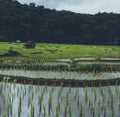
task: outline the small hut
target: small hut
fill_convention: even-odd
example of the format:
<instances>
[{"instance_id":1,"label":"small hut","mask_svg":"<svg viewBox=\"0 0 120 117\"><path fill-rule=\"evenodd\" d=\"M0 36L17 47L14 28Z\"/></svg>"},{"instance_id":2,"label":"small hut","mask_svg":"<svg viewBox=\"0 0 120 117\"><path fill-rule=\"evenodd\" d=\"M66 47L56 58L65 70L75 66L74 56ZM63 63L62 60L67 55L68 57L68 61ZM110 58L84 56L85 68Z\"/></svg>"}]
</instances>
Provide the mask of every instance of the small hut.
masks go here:
<instances>
[{"instance_id":1,"label":"small hut","mask_svg":"<svg viewBox=\"0 0 120 117\"><path fill-rule=\"evenodd\" d=\"M24 46L26 48L35 48L35 43L33 41L29 41L25 43Z\"/></svg>"}]
</instances>

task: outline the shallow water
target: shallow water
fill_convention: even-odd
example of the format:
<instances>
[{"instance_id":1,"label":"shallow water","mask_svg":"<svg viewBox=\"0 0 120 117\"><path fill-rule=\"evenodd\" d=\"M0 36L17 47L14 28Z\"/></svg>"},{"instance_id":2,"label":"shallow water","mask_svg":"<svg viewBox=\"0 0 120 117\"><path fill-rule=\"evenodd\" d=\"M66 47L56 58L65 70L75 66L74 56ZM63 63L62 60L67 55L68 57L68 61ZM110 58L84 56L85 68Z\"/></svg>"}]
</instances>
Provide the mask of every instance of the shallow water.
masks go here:
<instances>
[{"instance_id":1,"label":"shallow water","mask_svg":"<svg viewBox=\"0 0 120 117\"><path fill-rule=\"evenodd\" d=\"M19 108L20 101L21 99L21 108L20 115L19 117L29 117L28 115L32 114L31 113L31 107L34 107L34 117L45 117L44 115L46 114L46 117L57 117L56 116L57 111L59 115L59 117L65 117L65 112L66 114L67 112L66 117L70 117L70 112L72 113L72 117L80 117L80 105L82 105L82 117L85 115L85 117L93 117L94 113L94 117L98 117L98 116L100 112L100 117L104 117L104 113L106 117L110 117L111 115L112 114L112 117L119 117L120 113L120 107L119 109L120 103L119 104L120 90L120 86L112 86L100 87L94 88L96 87L90 88L89 87L83 88L79 88L65 87L67 88L62 87L44 86L24 85L7 83L2 83L1 81L0 86L0 93L1 91L0 100L0 116L1 116L6 113L7 117L18 117L18 112ZM52 105L50 109L50 114L49 111L49 102L50 96L52 99ZM43 97L41 103L39 101L40 97ZM93 110L92 114L91 112L91 107ZM59 106L59 111L56 110ZM8 106L12 104L12 107ZM102 110L103 106L105 108ZM65 110L65 106L66 108L66 113ZM86 96L87 94L87 98L86 100ZM113 96L111 99L111 95ZM41 106L41 111L40 109ZM112 113L111 112L112 109Z\"/></svg>"},{"instance_id":2,"label":"shallow water","mask_svg":"<svg viewBox=\"0 0 120 117\"><path fill-rule=\"evenodd\" d=\"M86 61L90 60L94 60L94 61L98 59L95 58L76 58L73 60L77 61L81 60L79 61L83 60Z\"/></svg>"},{"instance_id":3,"label":"shallow water","mask_svg":"<svg viewBox=\"0 0 120 117\"><path fill-rule=\"evenodd\" d=\"M104 61L100 61L94 62L96 61L90 62L84 61L86 62L80 61L82 62L78 62L77 65L104 65L115 66L113 65L118 66L120 65L120 62L112 62L106 61L108 62Z\"/></svg>"},{"instance_id":4,"label":"shallow water","mask_svg":"<svg viewBox=\"0 0 120 117\"><path fill-rule=\"evenodd\" d=\"M71 64L72 60L70 59L57 59L58 62L70 62Z\"/></svg>"},{"instance_id":5,"label":"shallow water","mask_svg":"<svg viewBox=\"0 0 120 117\"><path fill-rule=\"evenodd\" d=\"M61 71L62 72L56 71L29 71L25 70L27 71L21 70L0 70L0 75L5 75L14 76L18 76L33 78L49 78L64 79L78 79L82 80L84 79L88 80L95 79L109 79L120 78L120 72L101 72L97 73L91 72L75 72Z\"/></svg>"},{"instance_id":6,"label":"shallow water","mask_svg":"<svg viewBox=\"0 0 120 117\"><path fill-rule=\"evenodd\" d=\"M120 61L120 58L100 58L100 60L104 60L111 61L109 60L116 61Z\"/></svg>"},{"instance_id":7,"label":"shallow water","mask_svg":"<svg viewBox=\"0 0 120 117\"><path fill-rule=\"evenodd\" d=\"M94 61L98 60L103 61L120 61L120 58L75 58L74 61ZM62 62L72 62L72 59L57 59L57 61Z\"/></svg>"}]
</instances>

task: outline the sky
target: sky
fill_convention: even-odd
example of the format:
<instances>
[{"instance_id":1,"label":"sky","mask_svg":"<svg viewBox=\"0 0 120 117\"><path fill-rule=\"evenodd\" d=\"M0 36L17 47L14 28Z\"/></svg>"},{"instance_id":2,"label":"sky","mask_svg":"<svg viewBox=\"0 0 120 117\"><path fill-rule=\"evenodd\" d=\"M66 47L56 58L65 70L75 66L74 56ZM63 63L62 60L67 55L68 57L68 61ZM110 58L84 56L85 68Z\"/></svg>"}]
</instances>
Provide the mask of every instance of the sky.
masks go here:
<instances>
[{"instance_id":1,"label":"sky","mask_svg":"<svg viewBox=\"0 0 120 117\"><path fill-rule=\"evenodd\" d=\"M33 2L37 4L35 5L43 5L47 8L59 10L66 10L75 12L79 13L94 14L100 12L106 12L110 13L111 12L116 13L120 13L120 0L17 0L21 3L26 3L28 4Z\"/></svg>"}]
</instances>

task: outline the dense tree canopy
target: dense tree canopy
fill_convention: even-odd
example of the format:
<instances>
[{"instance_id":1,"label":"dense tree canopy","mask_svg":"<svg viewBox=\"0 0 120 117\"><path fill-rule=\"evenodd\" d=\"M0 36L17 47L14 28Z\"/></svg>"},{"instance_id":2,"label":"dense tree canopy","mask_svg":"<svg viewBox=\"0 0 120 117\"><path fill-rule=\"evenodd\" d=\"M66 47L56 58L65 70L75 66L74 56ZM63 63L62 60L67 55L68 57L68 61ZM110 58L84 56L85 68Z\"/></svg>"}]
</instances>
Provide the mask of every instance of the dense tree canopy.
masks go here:
<instances>
[{"instance_id":1,"label":"dense tree canopy","mask_svg":"<svg viewBox=\"0 0 120 117\"><path fill-rule=\"evenodd\" d=\"M36 6L34 2L28 5L26 4L20 4L18 1L14 0L0 0L0 41L11 41L20 40L24 41L33 40L37 42L41 42L62 43L69 43L90 44L114 44L119 45L120 43L120 14L108 13L98 13L94 15L86 14L75 13L68 11L56 11L55 9L51 10L46 8L43 7L45 6Z\"/></svg>"}]
</instances>

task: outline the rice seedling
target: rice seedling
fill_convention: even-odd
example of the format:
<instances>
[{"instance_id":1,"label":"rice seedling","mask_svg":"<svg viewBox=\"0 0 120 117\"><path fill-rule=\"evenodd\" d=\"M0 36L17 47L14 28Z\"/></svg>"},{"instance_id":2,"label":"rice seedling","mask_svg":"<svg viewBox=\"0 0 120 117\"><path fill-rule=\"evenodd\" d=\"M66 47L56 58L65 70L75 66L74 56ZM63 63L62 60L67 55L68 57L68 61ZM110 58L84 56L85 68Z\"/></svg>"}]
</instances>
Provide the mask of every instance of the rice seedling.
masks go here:
<instances>
[{"instance_id":1,"label":"rice seedling","mask_svg":"<svg viewBox=\"0 0 120 117\"><path fill-rule=\"evenodd\" d=\"M60 109L60 107L59 102L56 108L56 113L55 117L59 117Z\"/></svg>"},{"instance_id":2,"label":"rice seedling","mask_svg":"<svg viewBox=\"0 0 120 117\"><path fill-rule=\"evenodd\" d=\"M6 113L5 111L2 117L6 117Z\"/></svg>"},{"instance_id":3,"label":"rice seedling","mask_svg":"<svg viewBox=\"0 0 120 117\"><path fill-rule=\"evenodd\" d=\"M20 117L21 113L21 96L19 99L18 112L18 117Z\"/></svg>"},{"instance_id":4,"label":"rice seedling","mask_svg":"<svg viewBox=\"0 0 120 117\"><path fill-rule=\"evenodd\" d=\"M30 112L32 117L34 117L34 106L35 105L31 104L31 112Z\"/></svg>"},{"instance_id":5,"label":"rice seedling","mask_svg":"<svg viewBox=\"0 0 120 117\"><path fill-rule=\"evenodd\" d=\"M44 113L43 117L46 117L46 110L44 105Z\"/></svg>"},{"instance_id":6,"label":"rice seedling","mask_svg":"<svg viewBox=\"0 0 120 117\"><path fill-rule=\"evenodd\" d=\"M83 107L81 102L80 104L80 108L79 106L80 112L80 117L84 116L83 115Z\"/></svg>"}]
</instances>

